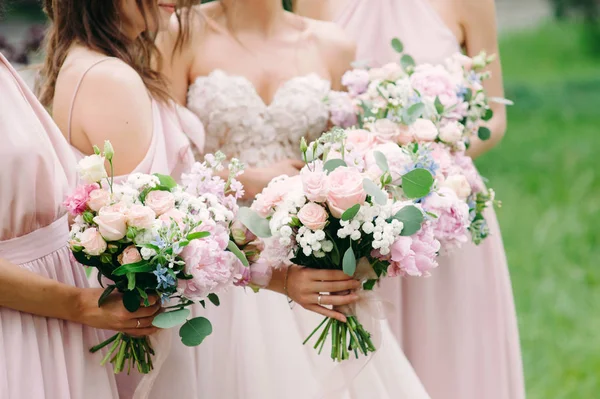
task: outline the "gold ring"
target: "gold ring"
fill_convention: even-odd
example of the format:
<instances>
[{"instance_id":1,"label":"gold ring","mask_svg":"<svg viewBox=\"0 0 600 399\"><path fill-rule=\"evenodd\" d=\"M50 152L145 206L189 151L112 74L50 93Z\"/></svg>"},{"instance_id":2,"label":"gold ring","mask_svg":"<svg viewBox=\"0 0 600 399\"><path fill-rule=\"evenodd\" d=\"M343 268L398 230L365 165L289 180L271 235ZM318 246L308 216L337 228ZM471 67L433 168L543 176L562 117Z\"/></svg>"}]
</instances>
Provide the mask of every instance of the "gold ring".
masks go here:
<instances>
[{"instance_id":1,"label":"gold ring","mask_svg":"<svg viewBox=\"0 0 600 399\"><path fill-rule=\"evenodd\" d=\"M140 328L141 322L138 318L137 320L137 324L136 328Z\"/></svg>"},{"instance_id":2,"label":"gold ring","mask_svg":"<svg viewBox=\"0 0 600 399\"><path fill-rule=\"evenodd\" d=\"M321 306L321 302L322 296L320 293L318 296L318 298L317 302L319 306Z\"/></svg>"}]
</instances>

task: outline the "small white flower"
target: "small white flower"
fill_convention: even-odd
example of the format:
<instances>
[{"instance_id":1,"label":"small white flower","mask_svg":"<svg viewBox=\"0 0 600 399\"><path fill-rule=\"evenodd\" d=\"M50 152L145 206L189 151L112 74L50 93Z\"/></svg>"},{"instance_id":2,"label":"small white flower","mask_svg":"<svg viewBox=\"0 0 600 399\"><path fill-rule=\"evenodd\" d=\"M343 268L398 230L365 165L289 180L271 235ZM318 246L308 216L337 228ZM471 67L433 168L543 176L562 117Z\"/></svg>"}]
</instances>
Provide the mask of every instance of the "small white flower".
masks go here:
<instances>
[{"instance_id":1,"label":"small white flower","mask_svg":"<svg viewBox=\"0 0 600 399\"><path fill-rule=\"evenodd\" d=\"M322 247L322 250L325 252L330 252L332 251L334 246L332 241L326 240L321 243Z\"/></svg>"},{"instance_id":2,"label":"small white flower","mask_svg":"<svg viewBox=\"0 0 600 399\"><path fill-rule=\"evenodd\" d=\"M156 251L150 248L148 248L142 247L140 252L142 257L144 260L148 260L155 256L156 255Z\"/></svg>"},{"instance_id":3,"label":"small white flower","mask_svg":"<svg viewBox=\"0 0 600 399\"><path fill-rule=\"evenodd\" d=\"M352 240L356 241L360 239L361 237L361 235L359 231L358 230L354 230L356 231L352 232L351 236L350 236Z\"/></svg>"}]
</instances>

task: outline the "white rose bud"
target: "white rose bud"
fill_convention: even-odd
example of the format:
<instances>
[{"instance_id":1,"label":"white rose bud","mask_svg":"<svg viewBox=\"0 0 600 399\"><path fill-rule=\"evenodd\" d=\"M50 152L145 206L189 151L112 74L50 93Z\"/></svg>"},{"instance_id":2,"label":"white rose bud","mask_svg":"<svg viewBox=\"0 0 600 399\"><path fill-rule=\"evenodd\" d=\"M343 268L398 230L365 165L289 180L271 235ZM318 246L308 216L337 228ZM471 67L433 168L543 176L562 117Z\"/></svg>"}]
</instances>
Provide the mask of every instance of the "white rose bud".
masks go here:
<instances>
[{"instance_id":1,"label":"white rose bud","mask_svg":"<svg viewBox=\"0 0 600 399\"><path fill-rule=\"evenodd\" d=\"M105 167L105 158L99 155L96 154L85 157L79 161L78 166L78 172L82 180L88 183L95 183L99 182L103 179L108 177Z\"/></svg>"},{"instance_id":2,"label":"white rose bud","mask_svg":"<svg viewBox=\"0 0 600 399\"><path fill-rule=\"evenodd\" d=\"M104 154L105 158L109 161L111 161L114 155L114 150L109 140L106 140L104 144Z\"/></svg>"}]
</instances>

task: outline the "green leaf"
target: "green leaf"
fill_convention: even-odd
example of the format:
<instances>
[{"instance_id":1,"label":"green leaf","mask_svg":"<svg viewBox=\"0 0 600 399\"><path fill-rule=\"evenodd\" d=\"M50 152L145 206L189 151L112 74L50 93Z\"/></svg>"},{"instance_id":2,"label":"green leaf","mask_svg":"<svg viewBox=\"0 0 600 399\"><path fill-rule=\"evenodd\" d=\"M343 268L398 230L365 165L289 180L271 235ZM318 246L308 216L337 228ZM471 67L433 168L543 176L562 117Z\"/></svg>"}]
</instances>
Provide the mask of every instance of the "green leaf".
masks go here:
<instances>
[{"instance_id":1,"label":"green leaf","mask_svg":"<svg viewBox=\"0 0 600 399\"><path fill-rule=\"evenodd\" d=\"M393 48L396 52L401 53L404 51L404 47L402 42L397 38L393 38L391 42L391 44Z\"/></svg>"},{"instance_id":2,"label":"green leaf","mask_svg":"<svg viewBox=\"0 0 600 399\"><path fill-rule=\"evenodd\" d=\"M108 285L98 300L98 307L101 307L102 304L115 289L117 287L114 285Z\"/></svg>"},{"instance_id":3,"label":"green leaf","mask_svg":"<svg viewBox=\"0 0 600 399\"><path fill-rule=\"evenodd\" d=\"M347 164L341 159L333 159L329 160L323 165L323 169L330 173L336 169L341 166L347 166Z\"/></svg>"},{"instance_id":4,"label":"green leaf","mask_svg":"<svg viewBox=\"0 0 600 399\"><path fill-rule=\"evenodd\" d=\"M420 230L422 223L424 219L423 214L419 209L414 206L410 205L411 206L406 206L397 212L393 217L403 223L404 227L401 233L402 236L410 236L414 234Z\"/></svg>"},{"instance_id":5,"label":"green leaf","mask_svg":"<svg viewBox=\"0 0 600 399\"><path fill-rule=\"evenodd\" d=\"M189 320L182 326L179 332L181 339L183 344L187 346L196 346L201 344L204 339L212 333L212 326L209 320L203 317L198 317Z\"/></svg>"},{"instance_id":6,"label":"green leaf","mask_svg":"<svg viewBox=\"0 0 600 399\"><path fill-rule=\"evenodd\" d=\"M241 262L245 267L249 267L249 263L244 252L240 250L238 246L232 241L229 241L227 248L227 249L235 255Z\"/></svg>"},{"instance_id":7,"label":"green leaf","mask_svg":"<svg viewBox=\"0 0 600 399\"><path fill-rule=\"evenodd\" d=\"M136 312L140 307L141 306L140 302L141 302L139 295L134 291L126 291L123 295L123 303L125 308L130 312Z\"/></svg>"},{"instance_id":8,"label":"green leaf","mask_svg":"<svg viewBox=\"0 0 600 399\"><path fill-rule=\"evenodd\" d=\"M373 154L377 165L382 172L386 172L389 171L389 167L387 159L385 155L380 151L374 151Z\"/></svg>"},{"instance_id":9,"label":"green leaf","mask_svg":"<svg viewBox=\"0 0 600 399\"><path fill-rule=\"evenodd\" d=\"M356 262L356 258L353 250L351 246L346 251L343 258L343 270L345 274L349 276L353 276L356 270L357 263Z\"/></svg>"},{"instance_id":10,"label":"green leaf","mask_svg":"<svg viewBox=\"0 0 600 399\"><path fill-rule=\"evenodd\" d=\"M135 289L136 285L136 274L134 273L127 273L126 276L128 283L128 290L132 291Z\"/></svg>"},{"instance_id":11,"label":"green leaf","mask_svg":"<svg viewBox=\"0 0 600 399\"><path fill-rule=\"evenodd\" d=\"M170 190L176 187L177 185L176 181L170 176L156 173L154 174L159 180L161 185Z\"/></svg>"},{"instance_id":12,"label":"green leaf","mask_svg":"<svg viewBox=\"0 0 600 399\"><path fill-rule=\"evenodd\" d=\"M491 136L491 132L489 128L483 126L478 129L478 135L479 139L484 140L482 141L488 140Z\"/></svg>"},{"instance_id":13,"label":"green leaf","mask_svg":"<svg viewBox=\"0 0 600 399\"><path fill-rule=\"evenodd\" d=\"M415 67L416 63L414 59L410 55L406 54L401 57L400 63L404 70L407 71Z\"/></svg>"},{"instance_id":14,"label":"green leaf","mask_svg":"<svg viewBox=\"0 0 600 399\"><path fill-rule=\"evenodd\" d=\"M168 329L185 323L191 312L189 309L181 309L173 311L161 313L154 317L152 324L154 326L163 329Z\"/></svg>"},{"instance_id":15,"label":"green leaf","mask_svg":"<svg viewBox=\"0 0 600 399\"><path fill-rule=\"evenodd\" d=\"M439 96L436 96L434 103L435 108L438 114L441 115L443 114L444 110L444 106L441 102L439 98Z\"/></svg>"},{"instance_id":16,"label":"green leaf","mask_svg":"<svg viewBox=\"0 0 600 399\"><path fill-rule=\"evenodd\" d=\"M208 298L213 305L216 306L220 306L220 301L219 297L216 294L212 293L208 295Z\"/></svg>"},{"instance_id":17,"label":"green leaf","mask_svg":"<svg viewBox=\"0 0 600 399\"><path fill-rule=\"evenodd\" d=\"M387 202L388 196L371 180L366 177L363 181L363 187L369 196L370 195L379 205L385 205Z\"/></svg>"},{"instance_id":18,"label":"green leaf","mask_svg":"<svg viewBox=\"0 0 600 399\"><path fill-rule=\"evenodd\" d=\"M115 276L121 276L125 275L129 273L141 273L154 271L155 267L145 260L143 260L135 263L126 264L119 267L111 273Z\"/></svg>"},{"instance_id":19,"label":"green leaf","mask_svg":"<svg viewBox=\"0 0 600 399\"><path fill-rule=\"evenodd\" d=\"M140 296L143 300L143 304L147 307L150 306L147 293L141 288L140 287L136 287L137 290Z\"/></svg>"},{"instance_id":20,"label":"green leaf","mask_svg":"<svg viewBox=\"0 0 600 399\"><path fill-rule=\"evenodd\" d=\"M363 283L363 289L368 291L373 289L378 280L376 279L369 279Z\"/></svg>"},{"instance_id":21,"label":"green leaf","mask_svg":"<svg viewBox=\"0 0 600 399\"><path fill-rule=\"evenodd\" d=\"M402 188L406 196L410 199L416 199L424 197L428 195L434 182L434 179L431 173L425 169L419 168L413 170L402 176Z\"/></svg>"},{"instance_id":22,"label":"green leaf","mask_svg":"<svg viewBox=\"0 0 600 399\"><path fill-rule=\"evenodd\" d=\"M187 240L190 241L197 239L201 239L210 236L210 232L202 231L200 232L189 233L186 237Z\"/></svg>"},{"instance_id":23,"label":"green leaf","mask_svg":"<svg viewBox=\"0 0 600 399\"><path fill-rule=\"evenodd\" d=\"M347 221L353 218L357 214L360 209L361 205L359 204L355 204L355 205L343 212L342 216L341 214L341 219L345 221Z\"/></svg>"},{"instance_id":24,"label":"green leaf","mask_svg":"<svg viewBox=\"0 0 600 399\"><path fill-rule=\"evenodd\" d=\"M241 207L238 211L237 216L238 220L243 224L254 234L258 237L263 238L267 238L271 237L271 232L268 220L263 218L250 208L246 207Z\"/></svg>"},{"instance_id":25,"label":"green leaf","mask_svg":"<svg viewBox=\"0 0 600 399\"><path fill-rule=\"evenodd\" d=\"M488 108L482 118L482 120L487 121L491 120L494 114L493 110L490 108Z\"/></svg>"},{"instance_id":26,"label":"green leaf","mask_svg":"<svg viewBox=\"0 0 600 399\"><path fill-rule=\"evenodd\" d=\"M425 110L425 105L422 103L417 103L415 104L414 104L404 111L403 116L404 123L407 125L411 125L412 124L423 115L423 113Z\"/></svg>"},{"instance_id":27,"label":"green leaf","mask_svg":"<svg viewBox=\"0 0 600 399\"><path fill-rule=\"evenodd\" d=\"M470 102L472 99L473 93L471 89L467 89L464 96L464 100L467 102Z\"/></svg>"}]
</instances>

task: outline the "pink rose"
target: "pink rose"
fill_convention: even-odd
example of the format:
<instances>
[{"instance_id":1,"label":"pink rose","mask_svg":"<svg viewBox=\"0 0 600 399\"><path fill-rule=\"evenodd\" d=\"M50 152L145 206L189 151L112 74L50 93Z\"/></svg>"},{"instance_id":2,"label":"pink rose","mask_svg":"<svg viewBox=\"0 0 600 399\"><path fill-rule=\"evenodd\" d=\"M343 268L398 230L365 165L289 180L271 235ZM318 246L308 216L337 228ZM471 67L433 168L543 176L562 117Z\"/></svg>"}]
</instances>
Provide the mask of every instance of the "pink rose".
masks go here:
<instances>
[{"instance_id":1,"label":"pink rose","mask_svg":"<svg viewBox=\"0 0 600 399\"><path fill-rule=\"evenodd\" d=\"M433 221L432 224L435 237L441 242L445 249L451 249L459 247L468 241L469 213L469 207L465 201L459 199L455 193L450 189L446 187L441 187L437 193L433 193L426 198L423 203L423 209L437 216Z\"/></svg>"},{"instance_id":2,"label":"pink rose","mask_svg":"<svg viewBox=\"0 0 600 399\"><path fill-rule=\"evenodd\" d=\"M352 150L356 151L360 154L363 154L370 149L375 143L375 137L369 131L362 129L354 129L350 130L347 130L347 134L346 143L351 145Z\"/></svg>"},{"instance_id":3,"label":"pink rose","mask_svg":"<svg viewBox=\"0 0 600 399\"><path fill-rule=\"evenodd\" d=\"M411 135L418 141L425 142L429 142L434 141L437 137L438 131L435 125L432 121L426 119L420 118L415 121L409 128Z\"/></svg>"},{"instance_id":4,"label":"pink rose","mask_svg":"<svg viewBox=\"0 0 600 399\"><path fill-rule=\"evenodd\" d=\"M394 143L406 144L412 141L412 136L409 132L408 127L405 125L396 123L388 119L379 119L372 124L371 128L374 132L376 141L379 143L395 142Z\"/></svg>"},{"instance_id":5,"label":"pink rose","mask_svg":"<svg viewBox=\"0 0 600 399\"><path fill-rule=\"evenodd\" d=\"M359 95L363 93L367 90L369 83L369 74L366 70L358 69L354 69L346 72L342 77L341 84L348 88L348 92L353 96Z\"/></svg>"},{"instance_id":6,"label":"pink rose","mask_svg":"<svg viewBox=\"0 0 600 399\"><path fill-rule=\"evenodd\" d=\"M390 63L386 64L381 68L384 80L395 81L399 79L405 75L405 72L399 64L395 62Z\"/></svg>"},{"instance_id":7,"label":"pink rose","mask_svg":"<svg viewBox=\"0 0 600 399\"><path fill-rule=\"evenodd\" d=\"M327 174L323 171L321 162L317 161L311 165L312 170L308 167L303 168L300 173L304 193L309 200L315 202L324 202L327 198L328 189L327 186Z\"/></svg>"},{"instance_id":8,"label":"pink rose","mask_svg":"<svg viewBox=\"0 0 600 399\"><path fill-rule=\"evenodd\" d=\"M174 208L175 204L175 199L172 193L165 191L159 190L154 190L147 194L145 201L145 205L151 209L155 212L156 216L159 216L165 213Z\"/></svg>"},{"instance_id":9,"label":"pink rose","mask_svg":"<svg viewBox=\"0 0 600 399\"><path fill-rule=\"evenodd\" d=\"M449 188L456 194L458 198L464 201L468 198L471 193L471 187L466 177L460 174L452 175L447 177L444 182L442 186Z\"/></svg>"},{"instance_id":10,"label":"pink rose","mask_svg":"<svg viewBox=\"0 0 600 399\"><path fill-rule=\"evenodd\" d=\"M141 229L147 229L152 228L156 215L154 211L150 208L146 206L140 205L133 205L129 210L127 214L127 223L129 226Z\"/></svg>"},{"instance_id":11,"label":"pink rose","mask_svg":"<svg viewBox=\"0 0 600 399\"><path fill-rule=\"evenodd\" d=\"M95 190L99 189L99 185L96 183L78 186L72 195L66 198L63 204L72 215L75 216L83 214L87 208L87 204L90 198L90 194Z\"/></svg>"},{"instance_id":12,"label":"pink rose","mask_svg":"<svg viewBox=\"0 0 600 399\"><path fill-rule=\"evenodd\" d=\"M410 237L400 237L391 245L391 261L388 270L388 277L403 276L429 276L431 270L438 266L437 259L438 253L440 249L440 242L435 239L433 232L430 226L426 223L417 234Z\"/></svg>"},{"instance_id":13,"label":"pink rose","mask_svg":"<svg viewBox=\"0 0 600 399\"><path fill-rule=\"evenodd\" d=\"M297 215L301 223L307 227L312 230L322 230L325 226L327 222L328 215L325 209L321 206L313 202L309 202L303 206L300 210Z\"/></svg>"},{"instance_id":14,"label":"pink rose","mask_svg":"<svg viewBox=\"0 0 600 399\"><path fill-rule=\"evenodd\" d=\"M107 248L107 244L106 242L96 228L87 228L79 237L80 245L84 248L84 252L90 255L94 256L98 256L105 252Z\"/></svg>"},{"instance_id":15,"label":"pink rose","mask_svg":"<svg viewBox=\"0 0 600 399\"><path fill-rule=\"evenodd\" d=\"M127 216L125 212L121 212L118 206L116 207L106 207L102 208L96 217L92 220L98 225L99 231L106 241L117 241L125 237L127 230Z\"/></svg>"},{"instance_id":16,"label":"pink rose","mask_svg":"<svg viewBox=\"0 0 600 399\"><path fill-rule=\"evenodd\" d=\"M357 169L346 167L338 167L327 176L327 186L330 188L327 196L327 204L333 216L340 218L343 212L357 204L363 204L367 195L363 187L363 177Z\"/></svg>"},{"instance_id":17,"label":"pink rose","mask_svg":"<svg viewBox=\"0 0 600 399\"><path fill-rule=\"evenodd\" d=\"M450 144L454 143L458 141L462 138L462 126L459 122L455 121L450 121L445 124L440 128L439 132L439 136L442 141L446 143Z\"/></svg>"},{"instance_id":18,"label":"pink rose","mask_svg":"<svg viewBox=\"0 0 600 399\"><path fill-rule=\"evenodd\" d=\"M118 260L121 265L136 263L142 260L141 254L138 250L134 245L129 245L131 246L126 247L122 253L118 256Z\"/></svg>"},{"instance_id":19,"label":"pink rose","mask_svg":"<svg viewBox=\"0 0 600 399\"><path fill-rule=\"evenodd\" d=\"M174 208L162 214L158 219L170 225L172 221L175 221L179 227L183 229L185 226L183 222L185 215L183 212L177 209Z\"/></svg>"},{"instance_id":20,"label":"pink rose","mask_svg":"<svg viewBox=\"0 0 600 399\"><path fill-rule=\"evenodd\" d=\"M249 243L257 238L246 226L236 219L231 226L231 234L234 242L238 245L243 246Z\"/></svg>"},{"instance_id":21,"label":"pink rose","mask_svg":"<svg viewBox=\"0 0 600 399\"><path fill-rule=\"evenodd\" d=\"M98 212L102 208L110 204L111 196L109 192L103 189L97 189L89 192L89 198L87 202L88 207L93 211Z\"/></svg>"},{"instance_id":22,"label":"pink rose","mask_svg":"<svg viewBox=\"0 0 600 399\"><path fill-rule=\"evenodd\" d=\"M455 105L459 102L457 87L452 75L441 65L434 66L426 64L415 67L415 72L411 75L410 80L413 88L418 91L421 95L430 99L430 101L434 101L436 97L439 97L440 101L445 107L449 107Z\"/></svg>"},{"instance_id":23,"label":"pink rose","mask_svg":"<svg viewBox=\"0 0 600 399\"><path fill-rule=\"evenodd\" d=\"M377 164L374 154L374 151L379 151L386 157L390 173L393 181L398 180L402 175L406 173L407 167L413 163L411 156L397 144L393 143L387 143L374 147L365 157L366 170L369 176L375 180L379 179L383 173Z\"/></svg>"}]
</instances>

